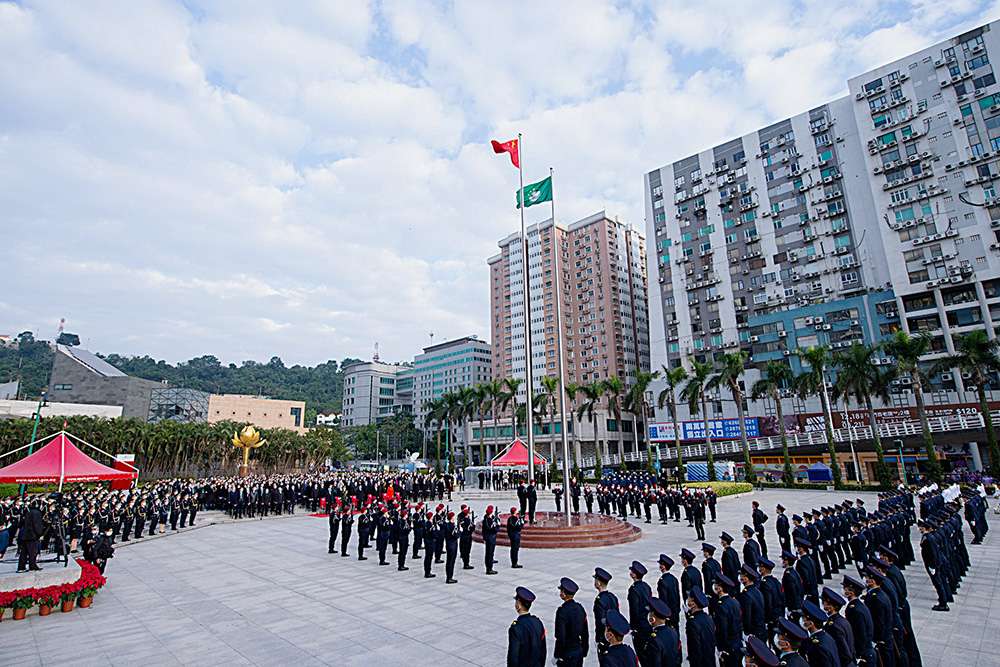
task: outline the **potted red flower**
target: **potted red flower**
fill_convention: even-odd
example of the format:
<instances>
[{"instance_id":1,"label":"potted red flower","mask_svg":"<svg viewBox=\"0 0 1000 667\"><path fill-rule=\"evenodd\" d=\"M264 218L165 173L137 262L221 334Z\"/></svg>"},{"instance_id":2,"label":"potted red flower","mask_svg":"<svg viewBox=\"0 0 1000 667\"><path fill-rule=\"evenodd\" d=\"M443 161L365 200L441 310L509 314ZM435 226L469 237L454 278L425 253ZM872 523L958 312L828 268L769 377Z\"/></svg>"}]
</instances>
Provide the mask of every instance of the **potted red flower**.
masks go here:
<instances>
[{"instance_id":1,"label":"potted red flower","mask_svg":"<svg viewBox=\"0 0 1000 667\"><path fill-rule=\"evenodd\" d=\"M13 616L14 620L22 620L25 616L27 610L33 607L37 604L36 593L35 589L26 589L13 592L18 596L14 600L12 606L14 611Z\"/></svg>"},{"instance_id":2,"label":"potted red flower","mask_svg":"<svg viewBox=\"0 0 1000 667\"><path fill-rule=\"evenodd\" d=\"M11 607L15 598L13 592L5 591L0 593L0 621L2 621L3 616L7 608Z\"/></svg>"},{"instance_id":3,"label":"potted red flower","mask_svg":"<svg viewBox=\"0 0 1000 667\"><path fill-rule=\"evenodd\" d=\"M61 607L63 612L68 612L72 611L80 594L80 588L75 582L62 585L60 588L60 593Z\"/></svg>"},{"instance_id":4,"label":"potted red flower","mask_svg":"<svg viewBox=\"0 0 1000 667\"><path fill-rule=\"evenodd\" d=\"M60 601L60 586L50 586L38 590L36 594L40 609L39 616L46 616L50 614L53 607L57 605Z\"/></svg>"}]
</instances>

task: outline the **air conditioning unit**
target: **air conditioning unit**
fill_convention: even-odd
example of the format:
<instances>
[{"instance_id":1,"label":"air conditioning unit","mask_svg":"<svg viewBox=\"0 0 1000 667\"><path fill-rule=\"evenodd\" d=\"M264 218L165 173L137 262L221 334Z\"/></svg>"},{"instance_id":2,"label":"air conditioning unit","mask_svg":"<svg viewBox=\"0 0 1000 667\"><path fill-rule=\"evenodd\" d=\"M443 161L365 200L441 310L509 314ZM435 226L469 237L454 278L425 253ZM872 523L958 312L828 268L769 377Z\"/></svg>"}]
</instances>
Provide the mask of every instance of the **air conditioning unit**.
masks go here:
<instances>
[{"instance_id":1,"label":"air conditioning unit","mask_svg":"<svg viewBox=\"0 0 1000 667\"><path fill-rule=\"evenodd\" d=\"M792 351L790 350L784 350L783 353L784 356L790 356L792 355Z\"/></svg>"},{"instance_id":2,"label":"air conditioning unit","mask_svg":"<svg viewBox=\"0 0 1000 667\"><path fill-rule=\"evenodd\" d=\"M783 331L779 331L778 334L779 338L783 338L787 336L787 332Z\"/></svg>"},{"instance_id":3,"label":"air conditioning unit","mask_svg":"<svg viewBox=\"0 0 1000 667\"><path fill-rule=\"evenodd\" d=\"M750 340L751 343L755 343L759 341L759 337L757 336L751 336L749 340Z\"/></svg>"},{"instance_id":4,"label":"air conditioning unit","mask_svg":"<svg viewBox=\"0 0 1000 667\"><path fill-rule=\"evenodd\" d=\"M858 320L851 320L850 323L851 326L858 326L860 323L860 321Z\"/></svg>"},{"instance_id":5,"label":"air conditioning unit","mask_svg":"<svg viewBox=\"0 0 1000 667\"><path fill-rule=\"evenodd\" d=\"M940 378L944 381L952 381L953 377L952 373L942 373Z\"/></svg>"},{"instance_id":6,"label":"air conditioning unit","mask_svg":"<svg viewBox=\"0 0 1000 667\"><path fill-rule=\"evenodd\" d=\"M810 316L805 318L804 321L805 324L808 325L812 324L814 322L814 318Z\"/></svg>"}]
</instances>

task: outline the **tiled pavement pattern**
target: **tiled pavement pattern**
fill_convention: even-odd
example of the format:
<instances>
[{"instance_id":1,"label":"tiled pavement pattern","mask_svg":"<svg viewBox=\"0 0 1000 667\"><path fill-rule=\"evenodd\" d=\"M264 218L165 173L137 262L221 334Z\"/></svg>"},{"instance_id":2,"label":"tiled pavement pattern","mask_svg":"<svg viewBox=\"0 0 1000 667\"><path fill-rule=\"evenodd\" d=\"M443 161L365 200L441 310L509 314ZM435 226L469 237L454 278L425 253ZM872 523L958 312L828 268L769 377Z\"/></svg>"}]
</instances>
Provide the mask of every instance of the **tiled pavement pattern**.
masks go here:
<instances>
[{"instance_id":1,"label":"tiled pavement pattern","mask_svg":"<svg viewBox=\"0 0 1000 667\"><path fill-rule=\"evenodd\" d=\"M498 549L500 576L483 576L483 545L473 544L474 571L458 571L459 585L444 585L443 565L434 567L439 577L425 581L416 562L407 573L377 565L377 554L365 562L327 554L327 520L300 515L215 525L120 548L108 567L109 583L89 609L12 622L9 610L0 626L3 664L12 665L355 665L504 665L507 629L515 616L512 598L515 585L526 585L539 596L533 610L546 624L550 656L559 577L570 576L582 586L578 598L590 614L594 595L591 577L595 565L613 572L612 590L624 604L629 580L626 567L635 558L647 564L655 591L656 559L661 551L676 556L682 546L695 547L694 532L684 523L642 525L646 535L636 543L592 549L522 550L522 570L510 570L506 550ZM905 570L914 625L925 667L1000 665L1000 597L994 601L998 583L1000 517L990 513L996 527L981 546L969 547L973 565L949 613L932 612L933 589L919 562ZM779 501L794 512L841 500L841 494L771 490L754 493L769 514L769 549L772 557L777 548L772 506ZM719 501L719 522L706 525L713 544L722 529L735 533L749 518L751 497ZM549 494L545 493L539 509L555 509ZM488 502L471 503L479 516ZM875 496L864 494L868 506L874 510ZM598 664L592 648L585 664Z\"/></svg>"}]
</instances>

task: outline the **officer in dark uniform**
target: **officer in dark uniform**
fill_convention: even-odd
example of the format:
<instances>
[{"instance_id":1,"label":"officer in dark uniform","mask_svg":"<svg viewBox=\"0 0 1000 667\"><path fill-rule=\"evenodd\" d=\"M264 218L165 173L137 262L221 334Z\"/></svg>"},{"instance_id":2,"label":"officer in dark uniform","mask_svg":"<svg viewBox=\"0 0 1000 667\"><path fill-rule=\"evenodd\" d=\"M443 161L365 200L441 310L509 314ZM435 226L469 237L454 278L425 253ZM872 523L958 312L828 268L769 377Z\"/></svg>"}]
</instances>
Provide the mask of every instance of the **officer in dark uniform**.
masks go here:
<instances>
[{"instance_id":1,"label":"officer in dark uniform","mask_svg":"<svg viewBox=\"0 0 1000 667\"><path fill-rule=\"evenodd\" d=\"M368 546L368 541L370 534L372 523L371 517L369 516L367 507L360 514L358 518L358 549L359 555L358 560L363 561L368 559L364 555L364 551Z\"/></svg>"},{"instance_id":2,"label":"officer in dark uniform","mask_svg":"<svg viewBox=\"0 0 1000 667\"><path fill-rule=\"evenodd\" d=\"M652 598L650 602L649 621L651 628L644 650L640 655L640 664L644 667L681 667L681 646L677 630L668 624L672 611L662 599Z\"/></svg>"},{"instance_id":3,"label":"officer in dark uniform","mask_svg":"<svg viewBox=\"0 0 1000 667\"><path fill-rule=\"evenodd\" d=\"M463 570L471 570L475 568L470 563L473 534L475 530L475 522L471 514L469 509L466 505L462 505L461 511L458 524L460 536L459 547L460 555L463 562Z\"/></svg>"},{"instance_id":4,"label":"officer in dark uniform","mask_svg":"<svg viewBox=\"0 0 1000 667\"><path fill-rule=\"evenodd\" d=\"M670 613L665 617L667 625L679 632L680 596L678 579L668 571L674 564L674 560L665 554L660 554L658 562L661 573L662 573L657 583L657 596L666 606Z\"/></svg>"},{"instance_id":5,"label":"officer in dark uniform","mask_svg":"<svg viewBox=\"0 0 1000 667\"><path fill-rule=\"evenodd\" d=\"M697 588L702 589L702 577L700 572L692 565L695 558L693 553L684 547L680 553L681 561L684 568L682 572L681 583L681 596L685 601L690 596L693 589Z\"/></svg>"},{"instance_id":6,"label":"officer in dark uniform","mask_svg":"<svg viewBox=\"0 0 1000 667\"><path fill-rule=\"evenodd\" d=\"M760 639L756 637L748 637L745 646L745 653L755 667L777 667L781 664L778 658L772 650Z\"/></svg>"},{"instance_id":7,"label":"officer in dark uniform","mask_svg":"<svg viewBox=\"0 0 1000 667\"><path fill-rule=\"evenodd\" d=\"M761 555L761 546L753 539L754 529L747 525L743 525L742 532L745 539L742 551L743 553L743 564L756 571L757 562Z\"/></svg>"},{"instance_id":8,"label":"officer in dark uniform","mask_svg":"<svg viewBox=\"0 0 1000 667\"><path fill-rule=\"evenodd\" d=\"M779 539L781 550L791 550L790 533L789 521L785 513L785 507L780 504L776 506L777 519L776 517L776 529Z\"/></svg>"},{"instance_id":9,"label":"officer in dark uniform","mask_svg":"<svg viewBox=\"0 0 1000 667\"><path fill-rule=\"evenodd\" d=\"M719 536L723 546L723 553L721 559L722 573L726 575L731 581L737 581L741 565L739 555L732 546L733 539L731 535L725 531Z\"/></svg>"},{"instance_id":10,"label":"officer in dark uniform","mask_svg":"<svg viewBox=\"0 0 1000 667\"><path fill-rule=\"evenodd\" d=\"M341 557L349 557L348 548L354 521L353 513L349 505L343 512L341 519Z\"/></svg>"},{"instance_id":11,"label":"officer in dark uniform","mask_svg":"<svg viewBox=\"0 0 1000 667\"><path fill-rule=\"evenodd\" d=\"M644 582L643 578L648 571L639 561L633 561L630 567L629 572L633 582L630 586L627 597L630 615L629 617L633 640L633 645L640 656L644 651L644 645L650 631L648 619L648 613L649 602L652 596L651 590L648 584Z\"/></svg>"},{"instance_id":12,"label":"officer in dark uniform","mask_svg":"<svg viewBox=\"0 0 1000 667\"><path fill-rule=\"evenodd\" d=\"M565 667L581 667L589 649L589 641L586 612L583 608L574 598L579 589L577 584L569 578L561 578L559 588L559 594L564 603L557 609L555 623L555 643L554 656L557 665Z\"/></svg>"},{"instance_id":13,"label":"officer in dark uniform","mask_svg":"<svg viewBox=\"0 0 1000 667\"><path fill-rule=\"evenodd\" d=\"M339 509L339 498L337 504L330 508L328 517L329 527L329 532L328 553L333 554L337 553L336 544L340 526L341 515Z\"/></svg>"},{"instance_id":14,"label":"officer in dark uniform","mask_svg":"<svg viewBox=\"0 0 1000 667\"><path fill-rule=\"evenodd\" d=\"M405 564L409 549L409 544L410 534L413 528L413 524L409 512L405 506L401 510L397 522L396 532L398 543L397 566L397 571L406 571L409 569Z\"/></svg>"},{"instance_id":15,"label":"officer in dark uniform","mask_svg":"<svg viewBox=\"0 0 1000 667\"><path fill-rule=\"evenodd\" d=\"M434 512L427 512L426 517L423 523L424 531L424 574L425 578L433 578L437 576L431 572L435 553L440 535L440 529L434 520Z\"/></svg>"},{"instance_id":16,"label":"officer in dark uniform","mask_svg":"<svg viewBox=\"0 0 1000 667\"><path fill-rule=\"evenodd\" d=\"M708 543L702 543L702 551L704 558L701 568L702 576L702 584L703 590L712 592L715 578L722 570L721 564L713 558L716 547Z\"/></svg>"},{"instance_id":17,"label":"officer in dark uniform","mask_svg":"<svg viewBox=\"0 0 1000 667\"><path fill-rule=\"evenodd\" d=\"M686 600L687 607L686 622L686 632L688 660L690 667L716 667L715 655L716 635L715 623L705 610L709 605L709 600L700 587L692 590L690 595Z\"/></svg>"},{"instance_id":18,"label":"officer in dark uniform","mask_svg":"<svg viewBox=\"0 0 1000 667\"><path fill-rule=\"evenodd\" d=\"M824 626L828 619L827 614L815 604L806 599L803 603L802 614L802 625L809 635L804 645L804 651L809 667L840 667L840 661L836 641L824 631Z\"/></svg>"},{"instance_id":19,"label":"officer in dark uniform","mask_svg":"<svg viewBox=\"0 0 1000 667\"><path fill-rule=\"evenodd\" d=\"M527 517L531 524L535 524L535 515L538 496L536 488L532 482L527 487L526 492L528 511Z\"/></svg>"},{"instance_id":20,"label":"officer in dark uniform","mask_svg":"<svg viewBox=\"0 0 1000 667\"><path fill-rule=\"evenodd\" d=\"M712 610L712 616L715 627L715 644L721 655L723 667L739 667L742 660L741 650L742 638L741 607L731 595L736 583L724 574L720 574L714 583L715 594L716 598Z\"/></svg>"},{"instance_id":21,"label":"officer in dark uniform","mask_svg":"<svg viewBox=\"0 0 1000 667\"><path fill-rule=\"evenodd\" d=\"M596 568L593 576L594 585L598 592L594 602L595 634L595 641L597 645L599 658L606 654L609 645L606 635L607 628L606 617L608 612L612 610L618 611L619 604L615 595L606 589L612 575L602 568Z\"/></svg>"},{"instance_id":22,"label":"officer in dark uniform","mask_svg":"<svg viewBox=\"0 0 1000 667\"><path fill-rule=\"evenodd\" d=\"M783 595L783 600L786 613L791 613L800 609L803 598L803 591L804 583L800 575L794 566L797 562L797 556L789 551L782 551L782 561L784 569L781 580Z\"/></svg>"},{"instance_id":23,"label":"officer in dark uniform","mask_svg":"<svg viewBox=\"0 0 1000 667\"><path fill-rule=\"evenodd\" d=\"M824 587L821 593L821 607L828 617L823 627L826 633L833 638L836 645L839 661L839 667L851 667L855 664L854 660L856 654L853 631L851 626L847 619L840 615L840 610L848 603L845 599L828 587Z\"/></svg>"},{"instance_id":24,"label":"officer in dark uniform","mask_svg":"<svg viewBox=\"0 0 1000 667\"><path fill-rule=\"evenodd\" d=\"M766 625L763 595L757 586L759 576L758 572L747 565L743 565L740 572L740 579L743 589L738 596L738 601L741 611L742 630L743 634L766 637Z\"/></svg>"},{"instance_id":25,"label":"officer in dark uniform","mask_svg":"<svg viewBox=\"0 0 1000 667\"><path fill-rule=\"evenodd\" d=\"M920 542L920 550L923 563L932 583L938 598L938 603L931 608L936 611L949 611L948 600L949 594L941 565L939 548L931 534L932 530L931 525L923 520L919 520L917 524L921 535Z\"/></svg>"},{"instance_id":26,"label":"officer in dark uniform","mask_svg":"<svg viewBox=\"0 0 1000 667\"><path fill-rule=\"evenodd\" d=\"M423 545L423 530L424 526L423 519L423 513L424 502L419 502L416 507L415 515L413 518L413 549L412 558L416 561L419 551Z\"/></svg>"},{"instance_id":27,"label":"officer in dark uniform","mask_svg":"<svg viewBox=\"0 0 1000 667\"><path fill-rule=\"evenodd\" d=\"M796 539L795 541L798 552L798 560L795 567L801 578L803 583L803 597L813 602L814 606L818 604L819 567L809 554L809 550L812 546L808 540Z\"/></svg>"},{"instance_id":28,"label":"officer in dark uniform","mask_svg":"<svg viewBox=\"0 0 1000 667\"><path fill-rule=\"evenodd\" d=\"M507 667L536 667L544 665L547 652L544 627L541 621L535 616L529 613L530 608L535 599L535 595L525 587L517 587L514 595L515 607L518 617L509 628L508 635Z\"/></svg>"},{"instance_id":29,"label":"officer in dark uniform","mask_svg":"<svg viewBox=\"0 0 1000 667\"><path fill-rule=\"evenodd\" d=\"M498 573L493 568L495 560L496 536L499 530L500 524L499 518L494 513L494 507L491 505L486 508L486 514L482 522L482 533L484 541L486 574L491 576Z\"/></svg>"},{"instance_id":30,"label":"officer in dark uniform","mask_svg":"<svg viewBox=\"0 0 1000 667\"><path fill-rule=\"evenodd\" d=\"M761 510L757 501L753 501L752 522L760 549L760 555L767 556L766 538L764 525L768 519L767 515ZM750 567L756 567L756 564Z\"/></svg>"},{"instance_id":31,"label":"officer in dark uniform","mask_svg":"<svg viewBox=\"0 0 1000 667\"><path fill-rule=\"evenodd\" d=\"M871 614L867 606L862 602L861 597L865 590L864 584L849 576L844 576L842 584L842 589L848 602L844 611L844 616L849 623L853 634L854 657L859 667L875 667L877 662L873 641L873 623Z\"/></svg>"},{"instance_id":32,"label":"officer in dark uniform","mask_svg":"<svg viewBox=\"0 0 1000 667\"><path fill-rule=\"evenodd\" d=\"M386 558L386 552L389 544L390 534L392 530L393 521L389 515L389 508L383 505L381 508L381 513L378 520L377 529L378 531L376 544L379 555L379 566L385 566L389 564Z\"/></svg>"},{"instance_id":33,"label":"officer in dark uniform","mask_svg":"<svg viewBox=\"0 0 1000 667\"><path fill-rule=\"evenodd\" d=\"M511 568L515 569L519 569L523 567L518 563L520 546L521 532L524 525L524 519L518 516L518 512L516 507L512 507L510 515L507 520L506 529L510 544L510 550Z\"/></svg>"},{"instance_id":34,"label":"officer in dark uniform","mask_svg":"<svg viewBox=\"0 0 1000 667\"><path fill-rule=\"evenodd\" d=\"M865 585L867 590L862 599L869 611L872 619L873 629L873 639L880 667L895 667L896 663L895 659L896 653L893 634L893 627L895 611L888 595L879 587L884 580L884 575L869 566L865 571L864 576Z\"/></svg>"},{"instance_id":35,"label":"officer in dark uniform","mask_svg":"<svg viewBox=\"0 0 1000 667\"><path fill-rule=\"evenodd\" d=\"M613 609L608 611L606 619L606 637L608 644L607 652L601 657L600 662L601 667L635 667L638 663L635 651L630 647L622 643L623 639L630 631L629 623L619 611Z\"/></svg>"},{"instance_id":36,"label":"officer in dark uniform","mask_svg":"<svg viewBox=\"0 0 1000 667\"><path fill-rule=\"evenodd\" d=\"M778 621L777 631L774 638L781 667L810 667L805 658L799 654L800 647L807 638L807 634L802 628L785 617L780 617Z\"/></svg>"},{"instance_id":37,"label":"officer in dark uniform","mask_svg":"<svg viewBox=\"0 0 1000 667\"><path fill-rule=\"evenodd\" d=\"M758 586L763 599L765 624L767 628L773 630L779 618L784 615L784 606L782 584L771 574L775 564L763 556L758 562L758 572L761 576Z\"/></svg>"},{"instance_id":38,"label":"officer in dark uniform","mask_svg":"<svg viewBox=\"0 0 1000 667\"><path fill-rule=\"evenodd\" d=\"M446 583L451 584L458 583L454 576L454 572L456 564L458 552L459 530L455 520L455 512L449 512L446 520L443 526L441 539L444 540L446 547Z\"/></svg>"}]
</instances>

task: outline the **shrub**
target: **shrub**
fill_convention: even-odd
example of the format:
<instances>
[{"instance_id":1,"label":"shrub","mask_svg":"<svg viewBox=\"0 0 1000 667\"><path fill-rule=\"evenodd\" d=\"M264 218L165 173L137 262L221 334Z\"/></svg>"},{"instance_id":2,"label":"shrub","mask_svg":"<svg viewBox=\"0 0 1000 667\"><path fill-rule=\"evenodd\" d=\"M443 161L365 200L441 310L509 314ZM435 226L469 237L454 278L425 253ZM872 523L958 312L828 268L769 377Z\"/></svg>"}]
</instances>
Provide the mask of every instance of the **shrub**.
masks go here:
<instances>
[{"instance_id":1,"label":"shrub","mask_svg":"<svg viewBox=\"0 0 1000 667\"><path fill-rule=\"evenodd\" d=\"M753 488L752 484L745 482L717 482L688 482L683 485L688 488L711 488L719 498L726 496L750 492Z\"/></svg>"}]
</instances>

